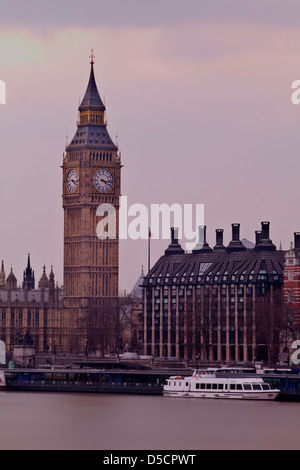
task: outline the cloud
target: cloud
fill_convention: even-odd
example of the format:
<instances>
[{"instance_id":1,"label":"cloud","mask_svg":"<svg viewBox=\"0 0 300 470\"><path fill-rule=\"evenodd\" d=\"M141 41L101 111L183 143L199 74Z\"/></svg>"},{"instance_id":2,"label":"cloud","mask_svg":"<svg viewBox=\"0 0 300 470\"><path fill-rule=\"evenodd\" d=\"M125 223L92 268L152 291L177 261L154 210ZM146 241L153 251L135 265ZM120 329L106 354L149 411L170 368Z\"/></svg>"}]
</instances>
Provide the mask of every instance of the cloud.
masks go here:
<instances>
[{"instance_id":1,"label":"cloud","mask_svg":"<svg viewBox=\"0 0 300 470\"><path fill-rule=\"evenodd\" d=\"M216 0L209 2L202 0L188 0L184 3L180 0L154 0L150 2L138 0L109 0L111 1L86 0L83 7L82 2L78 0L54 0L50 3L42 3L38 0L27 0L25 4L22 0L15 0L1 5L0 25L5 26L29 27L43 32L62 28L75 27L91 28L98 27L126 27L130 28L139 27L147 28L186 23L196 19L202 24L214 21L259 25L276 28L288 25L297 27L300 10L299 0L287 0L283 3L279 0L260 0L259 6L253 2L242 2L238 0Z\"/></svg>"}]
</instances>

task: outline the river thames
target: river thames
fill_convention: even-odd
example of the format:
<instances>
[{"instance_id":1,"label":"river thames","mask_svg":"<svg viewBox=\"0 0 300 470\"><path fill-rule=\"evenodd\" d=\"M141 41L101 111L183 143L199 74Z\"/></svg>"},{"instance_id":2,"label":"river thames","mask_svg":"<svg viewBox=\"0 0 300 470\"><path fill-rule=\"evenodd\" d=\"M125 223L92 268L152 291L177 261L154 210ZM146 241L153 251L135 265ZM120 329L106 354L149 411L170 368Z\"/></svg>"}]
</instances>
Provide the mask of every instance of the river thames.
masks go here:
<instances>
[{"instance_id":1,"label":"river thames","mask_svg":"<svg viewBox=\"0 0 300 470\"><path fill-rule=\"evenodd\" d=\"M240 450L285 450L300 449L300 403L199 399L166 398L161 396L122 395L108 394L1 392L0 397L1 421L0 434L0 450L158 450L162 449L183 450Z\"/></svg>"}]
</instances>

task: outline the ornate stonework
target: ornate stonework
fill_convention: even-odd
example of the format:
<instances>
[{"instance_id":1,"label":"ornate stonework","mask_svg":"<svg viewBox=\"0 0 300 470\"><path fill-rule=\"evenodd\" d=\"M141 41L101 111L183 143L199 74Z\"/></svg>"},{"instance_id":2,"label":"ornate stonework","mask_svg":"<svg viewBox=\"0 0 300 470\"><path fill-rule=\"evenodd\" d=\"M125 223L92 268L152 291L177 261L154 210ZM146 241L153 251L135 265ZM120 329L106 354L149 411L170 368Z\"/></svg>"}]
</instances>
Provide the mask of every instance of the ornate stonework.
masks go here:
<instances>
[{"instance_id":1,"label":"ornate stonework","mask_svg":"<svg viewBox=\"0 0 300 470\"><path fill-rule=\"evenodd\" d=\"M72 140L66 148L63 160L63 193L64 227L64 313L67 346L73 350L82 349L85 341L93 342L97 348L96 338L91 339L89 330L92 324L95 329L95 320L100 318L104 328L108 317L112 315L111 310L116 308L118 296L118 279L119 249L118 228L121 164L118 149L111 139L107 130L105 115L105 107L98 92L94 74L94 56L92 52L91 57L91 67L89 81L85 95L79 107L79 118L76 132ZM101 219L97 215L97 208L103 204L109 204L114 207L116 219L116 238L99 239L97 235L97 225Z\"/></svg>"}]
</instances>

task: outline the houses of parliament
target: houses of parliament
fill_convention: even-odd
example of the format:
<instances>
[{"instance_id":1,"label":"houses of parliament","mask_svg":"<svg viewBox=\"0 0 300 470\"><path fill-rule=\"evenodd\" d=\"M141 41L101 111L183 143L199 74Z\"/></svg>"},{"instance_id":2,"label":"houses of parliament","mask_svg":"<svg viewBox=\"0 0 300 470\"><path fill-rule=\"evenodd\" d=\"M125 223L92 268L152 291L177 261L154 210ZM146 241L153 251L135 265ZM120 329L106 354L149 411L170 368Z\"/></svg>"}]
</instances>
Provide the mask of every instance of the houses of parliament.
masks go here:
<instances>
[{"instance_id":1,"label":"houses of parliament","mask_svg":"<svg viewBox=\"0 0 300 470\"><path fill-rule=\"evenodd\" d=\"M0 309L1 313L0 338L6 345L7 352L11 351L17 338L22 338L27 332L32 339L37 353L56 351L81 351L87 348L87 340L90 348L99 348L99 340L103 351L115 346L111 343L112 333L119 327L116 319L118 304L118 287L119 245L118 236L99 240L96 231L98 221L97 209L100 204L112 204L116 213L116 233L118 234L118 219L121 178L121 164L119 150L108 133L106 119L106 108L98 91L94 71L94 55L92 50L90 57L90 73L86 92L78 109L79 113L76 131L72 140L65 148L62 165L62 202L64 214L64 278L63 287L57 287L53 267L48 274L44 266L40 280L36 281L29 254L24 272L22 287L19 287L12 268L6 278L5 265L3 261L0 276ZM93 335L87 335L92 331Z\"/></svg>"}]
</instances>

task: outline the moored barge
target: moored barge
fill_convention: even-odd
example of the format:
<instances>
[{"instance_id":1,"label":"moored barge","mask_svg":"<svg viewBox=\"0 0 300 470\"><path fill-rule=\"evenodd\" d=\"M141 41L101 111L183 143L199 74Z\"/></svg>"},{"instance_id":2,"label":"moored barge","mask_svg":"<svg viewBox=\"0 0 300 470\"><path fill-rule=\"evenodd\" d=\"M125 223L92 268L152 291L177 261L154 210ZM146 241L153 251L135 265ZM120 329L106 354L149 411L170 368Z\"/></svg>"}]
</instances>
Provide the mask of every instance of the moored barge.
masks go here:
<instances>
[{"instance_id":1,"label":"moored barge","mask_svg":"<svg viewBox=\"0 0 300 470\"><path fill-rule=\"evenodd\" d=\"M162 394L163 385L168 375L160 372L143 371L103 370L95 369L10 369L6 370L6 378L7 390L12 391L72 392L89 393L115 393L138 394Z\"/></svg>"}]
</instances>

